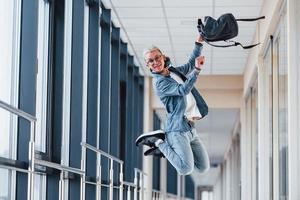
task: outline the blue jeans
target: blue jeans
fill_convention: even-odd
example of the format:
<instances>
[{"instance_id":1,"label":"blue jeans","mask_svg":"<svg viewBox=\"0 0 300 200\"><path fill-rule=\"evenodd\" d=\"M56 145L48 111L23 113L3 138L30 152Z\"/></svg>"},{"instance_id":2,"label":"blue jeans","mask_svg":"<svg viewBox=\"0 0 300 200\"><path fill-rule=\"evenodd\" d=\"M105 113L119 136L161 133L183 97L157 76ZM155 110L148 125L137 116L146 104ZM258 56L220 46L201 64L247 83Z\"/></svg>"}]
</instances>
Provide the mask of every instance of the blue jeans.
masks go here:
<instances>
[{"instance_id":1,"label":"blue jeans","mask_svg":"<svg viewBox=\"0 0 300 200\"><path fill-rule=\"evenodd\" d=\"M194 169L201 173L205 172L210 168L209 158L206 150L197 133L195 128L192 128L192 130L187 132L172 132L166 133L166 140L162 143L158 145L158 147L168 160L176 169L179 174L183 175L187 175L192 173Z\"/></svg>"}]
</instances>

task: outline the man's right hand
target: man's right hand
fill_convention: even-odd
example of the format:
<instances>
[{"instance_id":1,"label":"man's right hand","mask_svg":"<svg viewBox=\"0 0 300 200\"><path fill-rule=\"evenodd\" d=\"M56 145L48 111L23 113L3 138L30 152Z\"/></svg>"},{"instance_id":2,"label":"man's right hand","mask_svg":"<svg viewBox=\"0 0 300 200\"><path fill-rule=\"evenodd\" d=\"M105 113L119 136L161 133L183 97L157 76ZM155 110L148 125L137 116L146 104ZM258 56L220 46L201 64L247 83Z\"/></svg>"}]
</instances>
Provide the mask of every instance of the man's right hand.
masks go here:
<instances>
[{"instance_id":1,"label":"man's right hand","mask_svg":"<svg viewBox=\"0 0 300 200\"><path fill-rule=\"evenodd\" d=\"M195 60L195 65L196 69L201 70L203 66L205 61L205 57L203 56L198 56Z\"/></svg>"},{"instance_id":2,"label":"man's right hand","mask_svg":"<svg viewBox=\"0 0 300 200\"><path fill-rule=\"evenodd\" d=\"M197 37L196 42L199 43L203 43L204 41L203 36L199 34Z\"/></svg>"}]
</instances>

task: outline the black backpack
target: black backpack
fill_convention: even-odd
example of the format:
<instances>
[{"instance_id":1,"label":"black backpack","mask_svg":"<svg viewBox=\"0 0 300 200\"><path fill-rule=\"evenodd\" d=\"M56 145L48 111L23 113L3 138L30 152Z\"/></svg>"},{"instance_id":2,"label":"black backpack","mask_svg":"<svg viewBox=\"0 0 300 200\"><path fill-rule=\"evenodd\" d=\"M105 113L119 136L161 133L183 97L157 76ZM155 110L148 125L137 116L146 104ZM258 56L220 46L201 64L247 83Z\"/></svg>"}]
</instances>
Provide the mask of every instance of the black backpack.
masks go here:
<instances>
[{"instance_id":1,"label":"black backpack","mask_svg":"<svg viewBox=\"0 0 300 200\"><path fill-rule=\"evenodd\" d=\"M209 44L216 47L226 47L237 46L239 45L245 49L248 49L256 46L261 43L259 43L247 46L243 46L241 43L234 41L230 41L230 40L238 35L238 26L237 21L254 21L258 20L263 19L266 17L264 16L256 18L240 19L236 19L231 13L227 13L220 16L217 20L207 15L204 19L204 24L201 19L198 19L198 25L197 27L199 32L203 37L204 41ZM216 42L219 41L231 42L231 44L227 45L218 45L210 43L212 42Z\"/></svg>"}]
</instances>

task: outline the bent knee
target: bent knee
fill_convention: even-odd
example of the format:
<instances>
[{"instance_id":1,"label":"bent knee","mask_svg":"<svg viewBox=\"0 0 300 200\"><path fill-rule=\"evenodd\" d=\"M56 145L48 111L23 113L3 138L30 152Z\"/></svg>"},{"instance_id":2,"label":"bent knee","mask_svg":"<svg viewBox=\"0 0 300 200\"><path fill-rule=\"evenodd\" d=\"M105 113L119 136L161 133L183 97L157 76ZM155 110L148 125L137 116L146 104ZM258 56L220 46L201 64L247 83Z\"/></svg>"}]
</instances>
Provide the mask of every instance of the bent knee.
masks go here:
<instances>
[{"instance_id":1,"label":"bent knee","mask_svg":"<svg viewBox=\"0 0 300 200\"><path fill-rule=\"evenodd\" d=\"M210 166L207 162L206 164L202 165L204 164L200 165L196 165L197 172L201 173L205 173L206 172L210 169Z\"/></svg>"}]
</instances>

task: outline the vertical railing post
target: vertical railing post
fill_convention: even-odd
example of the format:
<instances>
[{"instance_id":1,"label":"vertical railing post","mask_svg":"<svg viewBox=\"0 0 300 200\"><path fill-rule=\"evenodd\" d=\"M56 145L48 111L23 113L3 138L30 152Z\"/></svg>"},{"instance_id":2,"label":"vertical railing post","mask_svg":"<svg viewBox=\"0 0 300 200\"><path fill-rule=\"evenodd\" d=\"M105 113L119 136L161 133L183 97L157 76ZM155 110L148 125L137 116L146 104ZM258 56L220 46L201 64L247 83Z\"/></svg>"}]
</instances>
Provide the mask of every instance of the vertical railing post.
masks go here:
<instances>
[{"instance_id":1,"label":"vertical railing post","mask_svg":"<svg viewBox=\"0 0 300 200\"><path fill-rule=\"evenodd\" d=\"M144 194L145 190L144 185L144 173L140 173L140 179L141 193L140 198L141 196L141 200L144 200Z\"/></svg>"},{"instance_id":2,"label":"vertical railing post","mask_svg":"<svg viewBox=\"0 0 300 200\"><path fill-rule=\"evenodd\" d=\"M131 193L130 186L128 186L127 189L127 199L130 200L131 198Z\"/></svg>"},{"instance_id":3,"label":"vertical railing post","mask_svg":"<svg viewBox=\"0 0 300 200\"><path fill-rule=\"evenodd\" d=\"M102 179L101 174L102 176L101 172L102 168L101 170L101 155L98 151L97 153L97 165L98 163L97 168L97 182L96 191L97 189L96 194L96 199L99 200L101 199L101 177Z\"/></svg>"},{"instance_id":4,"label":"vertical railing post","mask_svg":"<svg viewBox=\"0 0 300 200\"><path fill-rule=\"evenodd\" d=\"M114 183L113 174L113 159L110 158L110 175L109 180L110 178L109 187L109 196L110 200L113 200L113 181Z\"/></svg>"},{"instance_id":5,"label":"vertical railing post","mask_svg":"<svg viewBox=\"0 0 300 200\"><path fill-rule=\"evenodd\" d=\"M143 196L144 188L142 186L142 179L143 175L140 173L139 174L139 180L138 180L140 188L139 199L142 200L143 200Z\"/></svg>"},{"instance_id":6,"label":"vertical railing post","mask_svg":"<svg viewBox=\"0 0 300 200\"><path fill-rule=\"evenodd\" d=\"M84 200L85 198L85 184L86 168L86 150L84 146L82 144L81 150L82 148L81 161L81 169L84 173L85 174L81 176L81 187L80 196L80 200Z\"/></svg>"},{"instance_id":7,"label":"vertical railing post","mask_svg":"<svg viewBox=\"0 0 300 200\"><path fill-rule=\"evenodd\" d=\"M60 173L59 188L59 200L64 200L64 181L63 178L64 180L63 174L64 176L64 172L62 170Z\"/></svg>"},{"instance_id":8,"label":"vertical railing post","mask_svg":"<svg viewBox=\"0 0 300 200\"><path fill-rule=\"evenodd\" d=\"M29 163L28 172L29 170L28 177L28 186L27 192L28 200L33 200L34 198L34 179L35 161L34 153L35 151L35 123L34 121L30 121L30 133L29 150L28 154L29 153L28 157L29 159Z\"/></svg>"},{"instance_id":9,"label":"vertical railing post","mask_svg":"<svg viewBox=\"0 0 300 200\"><path fill-rule=\"evenodd\" d=\"M137 171L135 168L134 175L134 186L135 184L134 193L134 200L137 200L138 188L138 182L137 175Z\"/></svg>"},{"instance_id":10,"label":"vertical railing post","mask_svg":"<svg viewBox=\"0 0 300 200\"><path fill-rule=\"evenodd\" d=\"M120 181L120 186L119 190L120 190L119 196L120 200L123 200L123 189L124 185L123 180L123 165L124 164L120 163L120 176L119 183Z\"/></svg>"}]
</instances>

